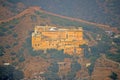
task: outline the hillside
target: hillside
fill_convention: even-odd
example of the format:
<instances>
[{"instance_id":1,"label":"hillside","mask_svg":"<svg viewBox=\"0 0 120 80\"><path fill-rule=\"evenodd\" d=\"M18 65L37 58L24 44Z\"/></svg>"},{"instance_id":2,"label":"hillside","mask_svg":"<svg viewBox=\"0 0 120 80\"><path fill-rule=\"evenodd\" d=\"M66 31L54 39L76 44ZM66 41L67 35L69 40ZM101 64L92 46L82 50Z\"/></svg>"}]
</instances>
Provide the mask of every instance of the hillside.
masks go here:
<instances>
[{"instance_id":1,"label":"hillside","mask_svg":"<svg viewBox=\"0 0 120 80\"><path fill-rule=\"evenodd\" d=\"M47 80L51 79L52 80L61 79L61 75L58 75L59 71L58 64L56 63L61 62L63 62L71 64L71 66L68 66L64 68L67 72L62 71L65 73L63 78L70 80L71 79L84 78L88 77L88 80L90 79L90 75L92 78L92 73L93 71L96 75L97 76L101 76L100 73L95 73L94 71L98 70L99 69L93 70L95 65L99 65L95 63L97 59L101 57L101 54L109 55L107 54L110 53L114 56L114 54L116 58L116 54L119 55L117 51L115 53L110 51L111 48L119 49L119 44L111 38L111 36L104 31L111 29L105 25L94 23L93 23L79 19L72 18L58 15L41 9L41 8L34 6L36 7L30 7L15 15L9 18L2 20L0 20L0 65L4 65L4 63L9 63L17 69L21 70L24 74L24 78L31 79L35 78L35 76L37 76ZM33 32L35 25L49 25L59 27L66 27L68 28L72 26L73 27L83 27L84 33L84 38L88 41L88 45L86 45L80 46L85 49L84 53L84 57L79 57L67 55L64 54L63 51L52 50L48 50L46 54L43 53L43 51L34 51L31 46L31 33ZM120 71L119 70L118 66L115 70L111 69L112 72L115 72L119 77L119 72L116 73L116 70ZM92 65L88 67L86 67L87 62L92 64ZM113 40L116 45L117 44L117 48L115 44L114 46L113 46L112 42ZM111 57L112 56L108 57L113 60L119 62L119 59L115 60L109 57ZM108 77L109 72L107 76L104 76L100 79ZM110 66L114 69L114 66ZM104 61L102 64L105 65ZM66 68L71 67L68 69ZM112 61L111 64L113 64Z\"/></svg>"},{"instance_id":2,"label":"hillside","mask_svg":"<svg viewBox=\"0 0 120 80\"><path fill-rule=\"evenodd\" d=\"M118 33L120 32L116 29L118 28L112 28L108 25L100 24L87 21L81 19L69 17L56 14L40 9L42 8L36 7L31 7L27 9L26 9L18 14L18 15L12 17L7 19L0 20L0 23L7 22L9 21L23 16L34 12L36 10L40 10L45 13L50 15L62 18L74 21L79 22L83 24L88 24L89 25L96 26L105 30L110 30L116 33ZM5 9L6 9L6 8L5 7ZM2 11L2 10L1 9L1 11ZM3 11L3 13L4 13L4 12ZM2 15L1 14L1 16L2 16ZM44 14L44 16L45 16L45 15Z\"/></svg>"},{"instance_id":3,"label":"hillside","mask_svg":"<svg viewBox=\"0 0 120 80\"><path fill-rule=\"evenodd\" d=\"M66 16L82 19L87 21L99 23L108 25L112 27L118 27L118 29L120 25L119 22L120 22L119 7L120 1L118 0L91 0L93 1L85 0L57 0L35 0L37 1L31 0L15 0L17 1L11 0L6 0L12 3L23 2L25 5L30 6L36 5L42 7L42 9L43 9L50 12Z\"/></svg>"},{"instance_id":4,"label":"hillside","mask_svg":"<svg viewBox=\"0 0 120 80\"><path fill-rule=\"evenodd\" d=\"M8 2L5 0L0 0L0 20L4 20L12 17L16 15L25 9L26 7L23 3L17 2L19 3L15 4Z\"/></svg>"}]
</instances>

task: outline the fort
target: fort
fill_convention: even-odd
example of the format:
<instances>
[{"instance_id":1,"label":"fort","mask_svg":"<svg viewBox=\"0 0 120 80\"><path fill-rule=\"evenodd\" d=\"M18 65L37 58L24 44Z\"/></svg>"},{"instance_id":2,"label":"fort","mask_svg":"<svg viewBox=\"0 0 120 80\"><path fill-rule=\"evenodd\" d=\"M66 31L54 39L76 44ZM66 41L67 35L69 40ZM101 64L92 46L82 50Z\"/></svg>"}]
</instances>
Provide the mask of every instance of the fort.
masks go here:
<instances>
[{"instance_id":1,"label":"fort","mask_svg":"<svg viewBox=\"0 0 120 80\"><path fill-rule=\"evenodd\" d=\"M76 29L77 28L60 28L49 26L35 26L34 31L32 34L32 46L33 50L44 50L46 51L48 49L52 49L63 50L65 54L73 55L74 54L81 54L83 51L83 49L79 47L82 45L86 43L86 42L83 38L83 29L80 27Z\"/></svg>"}]
</instances>

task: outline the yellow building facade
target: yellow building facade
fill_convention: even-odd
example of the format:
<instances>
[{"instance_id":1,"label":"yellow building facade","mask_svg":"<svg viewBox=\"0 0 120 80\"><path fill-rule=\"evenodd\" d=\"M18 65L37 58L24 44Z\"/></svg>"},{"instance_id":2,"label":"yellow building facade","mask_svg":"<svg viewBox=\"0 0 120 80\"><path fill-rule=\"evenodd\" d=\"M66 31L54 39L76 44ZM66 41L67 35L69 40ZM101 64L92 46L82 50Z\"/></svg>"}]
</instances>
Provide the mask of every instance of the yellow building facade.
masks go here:
<instances>
[{"instance_id":1,"label":"yellow building facade","mask_svg":"<svg viewBox=\"0 0 120 80\"><path fill-rule=\"evenodd\" d=\"M83 38L83 32L82 28L74 29L57 28L56 27L48 26L35 26L34 31L32 34L32 48L35 50L42 50L53 49L62 50L63 48L64 52L65 53L70 55L77 54L81 54L82 52L82 48L80 48L80 45L82 45L86 43L84 39Z\"/></svg>"}]
</instances>

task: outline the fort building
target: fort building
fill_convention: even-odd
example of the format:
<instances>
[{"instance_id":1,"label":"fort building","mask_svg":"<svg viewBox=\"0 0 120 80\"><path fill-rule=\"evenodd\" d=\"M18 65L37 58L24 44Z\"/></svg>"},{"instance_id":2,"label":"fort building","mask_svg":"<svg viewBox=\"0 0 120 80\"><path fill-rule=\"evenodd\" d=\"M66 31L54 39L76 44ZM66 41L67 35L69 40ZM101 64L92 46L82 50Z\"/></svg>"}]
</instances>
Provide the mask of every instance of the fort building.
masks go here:
<instances>
[{"instance_id":1,"label":"fort building","mask_svg":"<svg viewBox=\"0 0 120 80\"><path fill-rule=\"evenodd\" d=\"M78 29L72 28L69 29L65 28L58 28L50 26L35 26L34 31L32 34L32 48L35 50L44 50L51 49L64 50L64 53L71 55L75 54L73 53L77 54L81 54L83 50L84 49L80 48L80 45L82 45L86 43L86 42L83 38L83 30L80 26Z\"/></svg>"}]
</instances>

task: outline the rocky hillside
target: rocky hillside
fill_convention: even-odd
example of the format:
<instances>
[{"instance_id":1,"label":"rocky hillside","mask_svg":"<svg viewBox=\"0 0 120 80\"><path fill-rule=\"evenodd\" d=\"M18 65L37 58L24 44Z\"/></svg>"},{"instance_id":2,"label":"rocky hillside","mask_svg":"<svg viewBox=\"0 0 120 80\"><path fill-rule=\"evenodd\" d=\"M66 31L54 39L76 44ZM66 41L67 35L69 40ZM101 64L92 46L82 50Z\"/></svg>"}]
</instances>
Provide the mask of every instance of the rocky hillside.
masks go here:
<instances>
[{"instance_id":1,"label":"rocky hillside","mask_svg":"<svg viewBox=\"0 0 120 80\"><path fill-rule=\"evenodd\" d=\"M13 15L8 16L7 15L5 19L1 17L0 24L0 65L2 66L6 64L4 63L9 63L10 65L15 67L17 69L22 71L24 75L24 78L28 79L41 78L47 80L65 79L68 80L78 79L82 78L82 79L86 78L90 79L94 74L97 76L101 76L101 73L97 73L96 69L97 70L100 71L94 67L99 67L98 63L99 61L96 62L97 59L101 57L101 54L109 55L111 54L116 57L116 54L119 55L119 44L114 37L114 36L118 35L118 33L114 33L114 35L112 35L106 32L108 30L116 32L112 28L108 27L105 27L108 25L96 24L98 23L93 23L79 19L72 18L58 15L44 10L36 6L33 7L31 7L21 10L17 13L12 12ZM52 49L53 50L48 50L46 54L41 50L39 51L34 51L31 46L31 33L33 32L35 24L36 25L49 25L59 27L68 27L72 26L77 27L83 27L84 31L84 38L88 41L88 45L86 45L80 46L85 49L84 50L84 55L85 56L81 57L66 55L62 52L64 51L59 51ZM60 68L58 64L59 62L62 63L68 63L66 67L62 66L65 71L61 71L59 70ZM0 77L1 80L4 80L4 78L9 78L10 80L10 74L6 75L8 76L4 75L4 77ZM117 76L120 76L119 72L112 70ZM115 48L117 50L114 52L110 52L111 48ZM114 59L112 58L112 60L119 62L119 57L118 59ZM102 77L102 79L107 77L113 73L111 72L112 73L107 75L104 77ZM100 64L104 65L106 61L105 62L101 60L103 62ZM62 75L58 73L64 73L66 74ZM91 65L87 66L86 66L89 62L90 64ZM1 7L7 9L9 8L3 7ZM93 77L94 80L97 77ZM111 57L107 56L110 58L111 60ZM117 70L119 70L118 68L117 66ZM17 74L17 78L19 78L18 76ZM114 69L114 66L110 66L113 67ZM65 69L70 68L67 70ZM100 69L104 70L103 68ZM119 38L120 37L116 38L119 39ZM114 44L111 43L115 42L114 43ZM110 65L106 64L107 65L109 66ZM16 80L15 77L14 80ZM112 62L111 65L113 64Z\"/></svg>"},{"instance_id":2,"label":"rocky hillside","mask_svg":"<svg viewBox=\"0 0 120 80\"><path fill-rule=\"evenodd\" d=\"M24 4L19 2L15 4L13 3L11 3L5 0L1 0L0 3L0 20L4 20L12 17L16 15L20 12L24 10L26 8Z\"/></svg>"},{"instance_id":3,"label":"rocky hillside","mask_svg":"<svg viewBox=\"0 0 120 80\"><path fill-rule=\"evenodd\" d=\"M120 23L120 19L119 16L120 18L119 12L120 14L119 7L120 1L118 0L91 0L93 1L85 0L57 0L35 0L37 1L31 0L15 0L17 1L11 0L6 0L12 3L22 2L26 5L28 6L35 5L43 7L41 8L46 10L47 10L47 11L62 15L72 17L81 19L92 22L100 23L112 26L113 27L118 27L120 26L119 21Z\"/></svg>"}]
</instances>

